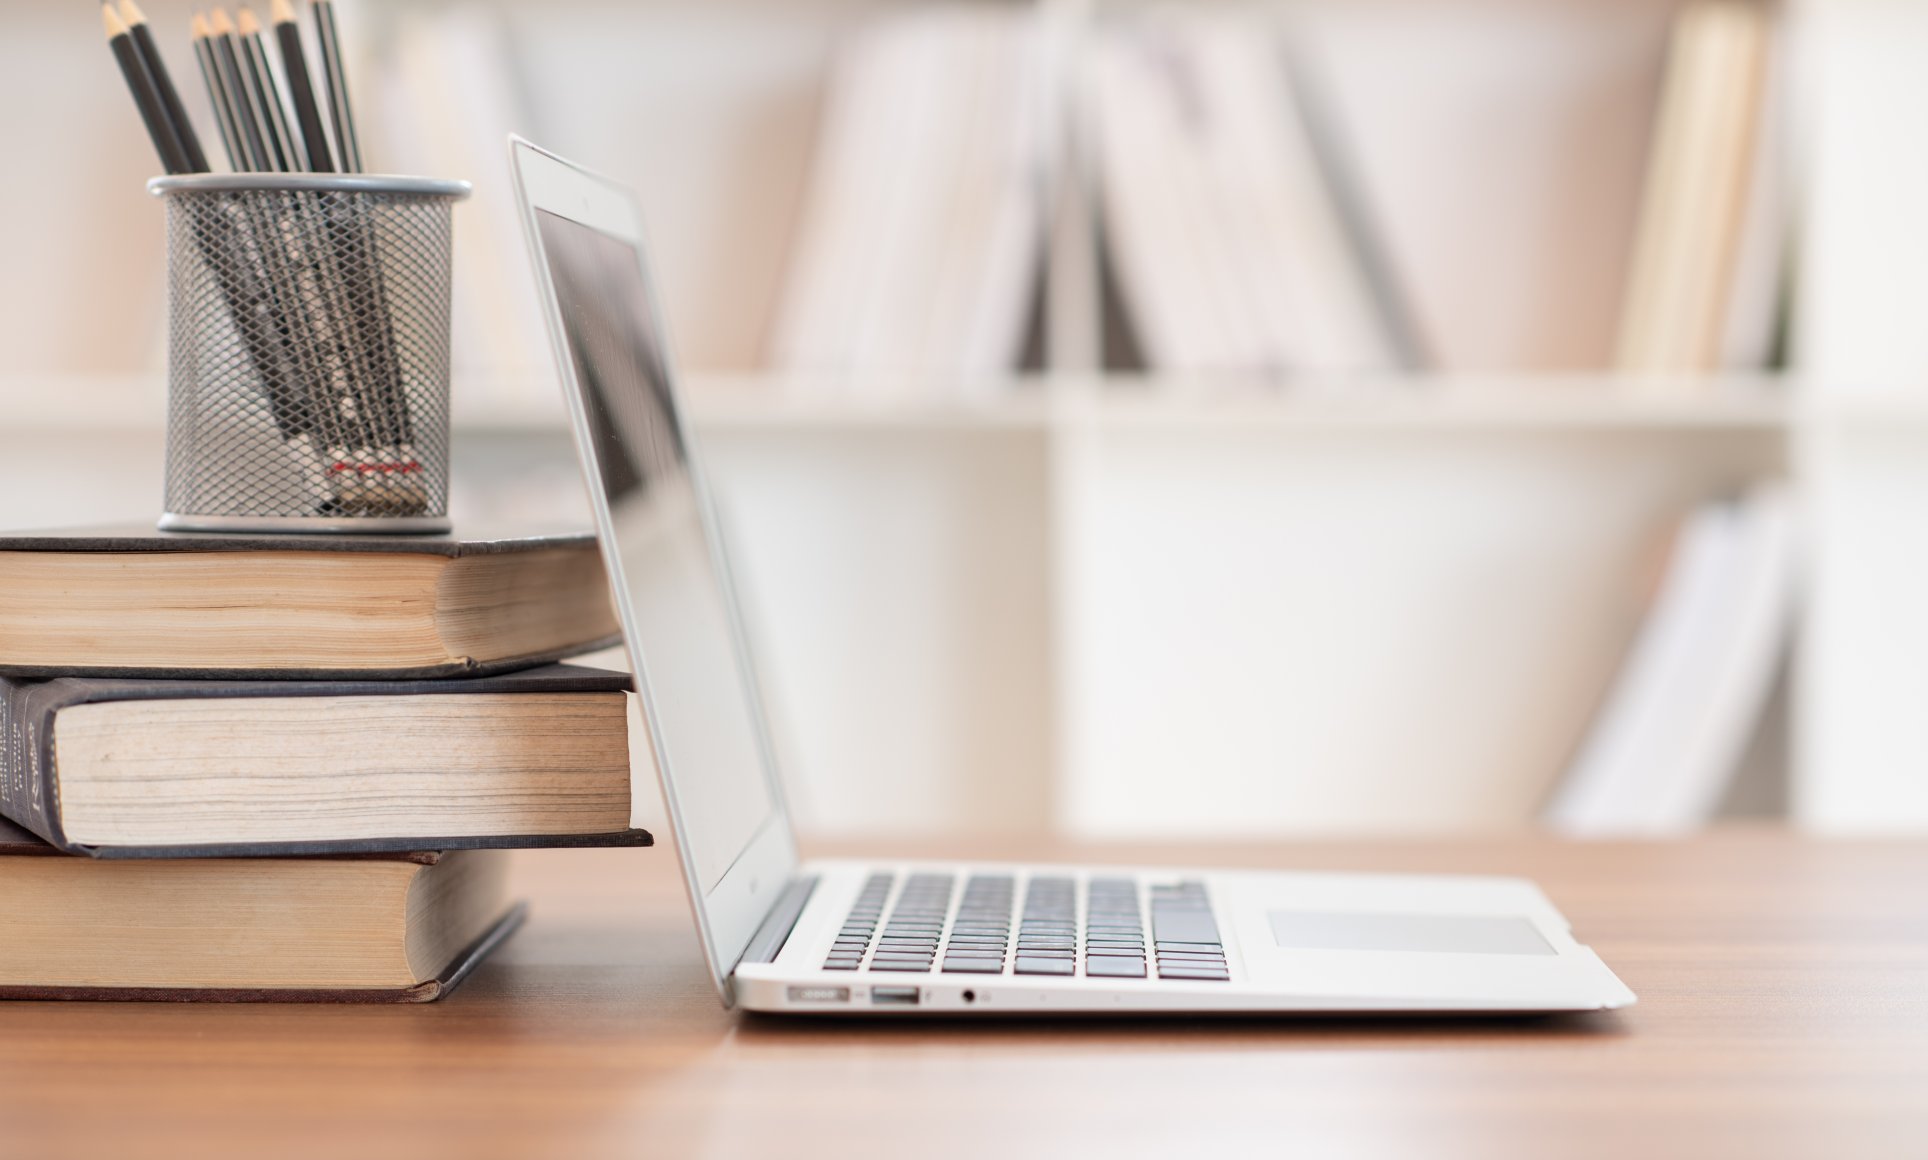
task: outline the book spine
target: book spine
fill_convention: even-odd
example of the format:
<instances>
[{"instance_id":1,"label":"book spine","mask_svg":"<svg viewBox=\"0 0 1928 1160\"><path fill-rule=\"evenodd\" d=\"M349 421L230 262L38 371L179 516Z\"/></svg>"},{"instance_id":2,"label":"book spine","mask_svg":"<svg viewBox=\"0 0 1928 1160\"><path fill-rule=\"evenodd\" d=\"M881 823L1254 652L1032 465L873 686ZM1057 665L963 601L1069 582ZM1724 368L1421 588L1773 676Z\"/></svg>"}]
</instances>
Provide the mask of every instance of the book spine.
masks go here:
<instances>
[{"instance_id":1,"label":"book spine","mask_svg":"<svg viewBox=\"0 0 1928 1160\"><path fill-rule=\"evenodd\" d=\"M0 677L0 814L58 847L67 847L55 822L51 773L51 731L53 710L33 694L45 684Z\"/></svg>"}]
</instances>

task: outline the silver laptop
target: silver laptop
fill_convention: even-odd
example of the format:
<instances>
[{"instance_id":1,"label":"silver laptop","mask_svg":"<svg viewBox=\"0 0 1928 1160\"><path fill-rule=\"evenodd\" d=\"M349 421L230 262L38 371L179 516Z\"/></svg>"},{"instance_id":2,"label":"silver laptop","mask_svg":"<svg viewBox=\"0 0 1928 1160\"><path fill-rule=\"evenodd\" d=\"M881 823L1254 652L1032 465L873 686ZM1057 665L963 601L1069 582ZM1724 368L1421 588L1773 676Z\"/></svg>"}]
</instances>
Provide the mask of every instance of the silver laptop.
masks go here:
<instances>
[{"instance_id":1,"label":"silver laptop","mask_svg":"<svg viewBox=\"0 0 1928 1160\"><path fill-rule=\"evenodd\" d=\"M922 860L799 861L697 445L686 422L644 256L640 215L630 191L518 139L511 152L529 246L662 789L705 953L724 1002L764 1011L893 1015L1095 1012L1516 1012L1619 1008L1635 999L1532 883L1508 878L1258 872L1164 867L959 863Z\"/></svg>"}]
</instances>

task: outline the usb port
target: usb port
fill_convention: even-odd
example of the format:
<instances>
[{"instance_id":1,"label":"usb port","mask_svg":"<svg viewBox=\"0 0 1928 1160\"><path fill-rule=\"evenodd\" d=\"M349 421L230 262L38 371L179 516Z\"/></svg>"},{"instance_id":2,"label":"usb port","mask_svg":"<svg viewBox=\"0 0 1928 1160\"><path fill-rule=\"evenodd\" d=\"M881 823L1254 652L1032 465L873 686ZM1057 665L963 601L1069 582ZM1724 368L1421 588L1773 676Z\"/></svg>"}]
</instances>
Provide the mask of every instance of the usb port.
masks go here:
<instances>
[{"instance_id":1,"label":"usb port","mask_svg":"<svg viewBox=\"0 0 1928 1160\"><path fill-rule=\"evenodd\" d=\"M817 986L803 985L788 987L788 999L793 1002L818 1003L847 1002L850 998L850 988L842 986Z\"/></svg>"},{"instance_id":2,"label":"usb port","mask_svg":"<svg viewBox=\"0 0 1928 1160\"><path fill-rule=\"evenodd\" d=\"M911 986L872 986L871 991L871 1000L874 1005L916 1006L921 998L919 988Z\"/></svg>"}]
</instances>

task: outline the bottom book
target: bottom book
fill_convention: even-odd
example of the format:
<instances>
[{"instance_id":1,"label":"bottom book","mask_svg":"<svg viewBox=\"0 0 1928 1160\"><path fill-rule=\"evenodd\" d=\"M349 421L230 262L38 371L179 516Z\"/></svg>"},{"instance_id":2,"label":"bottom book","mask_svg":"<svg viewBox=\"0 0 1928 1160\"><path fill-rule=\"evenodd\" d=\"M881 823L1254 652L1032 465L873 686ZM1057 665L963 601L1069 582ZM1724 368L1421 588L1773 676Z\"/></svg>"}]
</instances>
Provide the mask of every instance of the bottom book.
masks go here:
<instances>
[{"instance_id":1,"label":"bottom book","mask_svg":"<svg viewBox=\"0 0 1928 1160\"><path fill-rule=\"evenodd\" d=\"M527 908L508 899L507 855L504 851L113 862L63 855L16 826L0 823L0 999L362 1003L420 1003L441 999L520 924Z\"/></svg>"}]
</instances>

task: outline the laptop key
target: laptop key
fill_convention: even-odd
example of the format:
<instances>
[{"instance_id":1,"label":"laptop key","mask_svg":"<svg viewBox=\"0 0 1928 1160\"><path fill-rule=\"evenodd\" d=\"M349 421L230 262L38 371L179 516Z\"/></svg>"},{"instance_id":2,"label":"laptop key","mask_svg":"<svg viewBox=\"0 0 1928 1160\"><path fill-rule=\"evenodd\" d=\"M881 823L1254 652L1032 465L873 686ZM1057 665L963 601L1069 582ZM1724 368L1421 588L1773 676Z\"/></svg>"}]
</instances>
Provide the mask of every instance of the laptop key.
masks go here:
<instances>
[{"instance_id":1,"label":"laptop key","mask_svg":"<svg viewBox=\"0 0 1928 1160\"><path fill-rule=\"evenodd\" d=\"M1127 958L1101 956L1088 959L1085 966L1085 974L1089 977L1123 977L1142 978L1146 977L1146 964L1142 958Z\"/></svg>"},{"instance_id":2,"label":"laptop key","mask_svg":"<svg viewBox=\"0 0 1928 1160\"><path fill-rule=\"evenodd\" d=\"M946 959L942 967L944 973L953 973L1002 974L1004 969L1002 959L971 959Z\"/></svg>"},{"instance_id":3,"label":"laptop key","mask_svg":"<svg viewBox=\"0 0 1928 1160\"><path fill-rule=\"evenodd\" d=\"M1075 974L1075 964L1070 958L1043 958L1024 955L1020 954L1014 961L1013 970L1014 974L1049 975L1069 976Z\"/></svg>"},{"instance_id":4,"label":"laptop key","mask_svg":"<svg viewBox=\"0 0 1928 1160\"><path fill-rule=\"evenodd\" d=\"M1159 963L1159 979L1203 979L1220 983L1232 980L1232 973L1225 967L1205 967L1205 965L1184 965L1184 967L1169 967L1163 963Z\"/></svg>"},{"instance_id":5,"label":"laptop key","mask_svg":"<svg viewBox=\"0 0 1928 1160\"><path fill-rule=\"evenodd\" d=\"M1152 925L1156 941L1161 944L1170 943L1194 943L1217 944L1220 940L1218 928L1209 909L1184 909L1154 905L1152 912Z\"/></svg>"}]
</instances>

